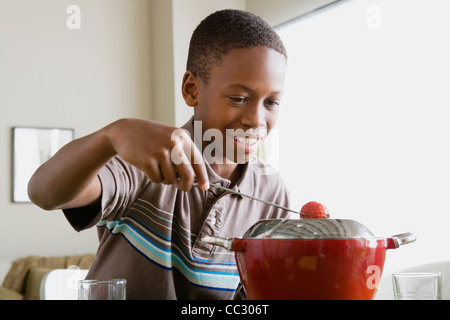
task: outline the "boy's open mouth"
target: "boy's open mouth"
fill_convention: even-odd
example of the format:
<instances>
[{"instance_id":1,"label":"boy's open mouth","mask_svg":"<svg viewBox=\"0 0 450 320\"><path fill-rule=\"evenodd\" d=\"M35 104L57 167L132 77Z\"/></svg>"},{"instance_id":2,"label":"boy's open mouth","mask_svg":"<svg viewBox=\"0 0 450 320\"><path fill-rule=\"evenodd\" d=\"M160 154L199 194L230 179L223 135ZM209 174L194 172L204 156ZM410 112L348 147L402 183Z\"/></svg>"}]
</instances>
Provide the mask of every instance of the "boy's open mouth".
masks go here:
<instances>
[{"instance_id":1,"label":"boy's open mouth","mask_svg":"<svg viewBox=\"0 0 450 320\"><path fill-rule=\"evenodd\" d=\"M237 151L243 155L255 154L257 151L259 143L262 137L256 136L234 136L234 144Z\"/></svg>"},{"instance_id":2,"label":"boy's open mouth","mask_svg":"<svg viewBox=\"0 0 450 320\"><path fill-rule=\"evenodd\" d=\"M238 142L246 145L249 146L256 144L260 139L259 137L247 137L235 136L234 139Z\"/></svg>"}]
</instances>

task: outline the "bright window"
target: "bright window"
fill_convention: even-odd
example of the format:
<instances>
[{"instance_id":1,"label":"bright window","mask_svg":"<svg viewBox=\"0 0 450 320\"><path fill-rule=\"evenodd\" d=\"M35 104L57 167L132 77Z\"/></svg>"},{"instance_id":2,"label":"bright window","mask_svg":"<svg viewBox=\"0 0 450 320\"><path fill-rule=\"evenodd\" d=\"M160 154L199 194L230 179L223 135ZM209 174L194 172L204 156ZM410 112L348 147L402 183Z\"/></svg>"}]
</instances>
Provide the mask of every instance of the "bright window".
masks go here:
<instances>
[{"instance_id":1,"label":"bright window","mask_svg":"<svg viewBox=\"0 0 450 320\"><path fill-rule=\"evenodd\" d=\"M345 0L332 5L277 28L287 47L289 56L288 76L278 124L277 141L279 145L272 148L280 153L273 162L290 188L294 208L298 209L309 200L321 201L328 206L335 218L348 218L360 221L380 237L408 231L417 233L418 241L390 254L386 264L396 270L401 264L410 265L450 258L450 252L445 246L450 223L450 49L449 41L450 23L450 0L372 0Z\"/></svg>"}]
</instances>

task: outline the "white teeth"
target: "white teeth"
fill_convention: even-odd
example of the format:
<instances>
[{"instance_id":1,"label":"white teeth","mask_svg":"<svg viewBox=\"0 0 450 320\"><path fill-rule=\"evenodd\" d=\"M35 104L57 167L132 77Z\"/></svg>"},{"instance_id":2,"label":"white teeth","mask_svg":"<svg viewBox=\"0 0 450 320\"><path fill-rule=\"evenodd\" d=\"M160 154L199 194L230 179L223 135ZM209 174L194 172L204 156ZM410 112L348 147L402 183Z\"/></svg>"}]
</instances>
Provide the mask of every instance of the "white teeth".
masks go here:
<instances>
[{"instance_id":1,"label":"white teeth","mask_svg":"<svg viewBox=\"0 0 450 320\"><path fill-rule=\"evenodd\" d=\"M241 137L235 137L235 141L236 140L240 143L244 143L248 145L251 145L257 142L258 140L257 138Z\"/></svg>"}]
</instances>

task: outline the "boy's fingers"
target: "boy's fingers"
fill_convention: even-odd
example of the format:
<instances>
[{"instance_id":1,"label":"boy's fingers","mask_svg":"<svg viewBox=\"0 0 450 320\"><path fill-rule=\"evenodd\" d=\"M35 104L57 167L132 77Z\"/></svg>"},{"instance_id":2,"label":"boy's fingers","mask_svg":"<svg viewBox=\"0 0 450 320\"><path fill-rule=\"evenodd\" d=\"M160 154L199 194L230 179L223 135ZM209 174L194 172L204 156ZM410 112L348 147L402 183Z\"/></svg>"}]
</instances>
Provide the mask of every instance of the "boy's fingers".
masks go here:
<instances>
[{"instance_id":1,"label":"boy's fingers","mask_svg":"<svg viewBox=\"0 0 450 320\"><path fill-rule=\"evenodd\" d=\"M177 143L174 146L171 152L171 157L173 164L176 169L179 180L178 183L178 188L185 191L190 190L195 182L197 182L200 188L205 191L209 189L209 181L206 169L201 152L199 150L189 136L185 136L183 131L176 138Z\"/></svg>"},{"instance_id":2,"label":"boy's fingers","mask_svg":"<svg viewBox=\"0 0 450 320\"><path fill-rule=\"evenodd\" d=\"M140 168L147 176L150 180L151 181L157 183L161 183L163 180L162 172L160 170L159 163L151 159L147 162L143 164Z\"/></svg>"},{"instance_id":3,"label":"boy's fingers","mask_svg":"<svg viewBox=\"0 0 450 320\"><path fill-rule=\"evenodd\" d=\"M163 179L162 183L167 184L177 184L178 180L177 171L170 159L171 158L165 158L160 163L160 168Z\"/></svg>"},{"instance_id":4,"label":"boy's fingers","mask_svg":"<svg viewBox=\"0 0 450 320\"><path fill-rule=\"evenodd\" d=\"M198 185L203 191L207 191L210 187L208 176L204 164L193 164L193 168L195 173L195 179Z\"/></svg>"},{"instance_id":5,"label":"boy's fingers","mask_svg":"<svg viewBox=\"0 0 450 320\"><path fill-rule=\"evenodd\" d=\"M192 167L195 173L195 178L198 185L201 189L205 191L209 189L210 188L208 176L206 168L204 162L204 160L201 153L193 142L191 144L191 151Z\"/></svg>"},{"instance_id":6,"label":"boy's fingers","mask_svg":"<svg viewBox=\"0 0 450 320\"><path fill-rule=\"evenodd\" d=\"M175 166L177 167L176 168L179 180L178 181L178 185L177 187L181 190L185 191L189 191L192 187L195 181L195 174L193 169L191 165L185 162Z\"/></svg>"}]
</instances>

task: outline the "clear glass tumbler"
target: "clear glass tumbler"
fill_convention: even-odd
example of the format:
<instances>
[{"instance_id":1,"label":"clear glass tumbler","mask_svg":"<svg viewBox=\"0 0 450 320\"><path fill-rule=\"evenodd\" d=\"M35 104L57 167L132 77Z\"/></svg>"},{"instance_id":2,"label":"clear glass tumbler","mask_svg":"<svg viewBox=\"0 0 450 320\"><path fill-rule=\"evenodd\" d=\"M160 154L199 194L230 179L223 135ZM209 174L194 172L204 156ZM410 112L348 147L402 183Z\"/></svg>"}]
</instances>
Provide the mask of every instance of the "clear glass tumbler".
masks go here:
<instances>
[{"instance_id":1,"label":"clear glass tumbler","mask_svg":"<svg viewBox=\"0 0 450 320\"><path fill-rule=\"evenodd\" d=\"M78 287L78 300L126 300L126 279L108 279L106 280L80 280Z\"/></svg>"},{"instance_id":2,"label":"clear glass tumbler","mask_svg":"<svg viewBox=\"0 0 450 320\"><path fill-rule=\"evenodd\" d=\"M399 300L440 300L442 293L442 276L440 272L435 273L429 272L409 272L407 273L394 273L393 276L394 299Z\"/></svg>"}]
</instances>

